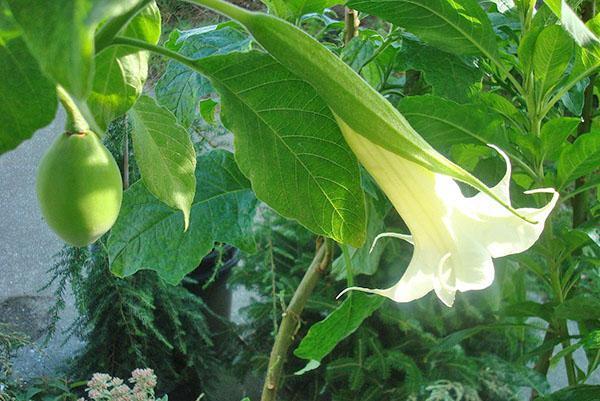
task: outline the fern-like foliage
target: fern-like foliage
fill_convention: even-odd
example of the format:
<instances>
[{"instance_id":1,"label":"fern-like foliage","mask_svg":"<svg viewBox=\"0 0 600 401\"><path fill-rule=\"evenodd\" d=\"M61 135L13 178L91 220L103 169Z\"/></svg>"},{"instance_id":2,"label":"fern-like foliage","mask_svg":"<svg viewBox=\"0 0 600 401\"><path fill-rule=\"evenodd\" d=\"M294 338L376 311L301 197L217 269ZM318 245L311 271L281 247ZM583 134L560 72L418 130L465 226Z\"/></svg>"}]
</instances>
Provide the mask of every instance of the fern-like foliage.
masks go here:
<instances>
[{"instance_id":1,"label":"fern-like foliage","mask_svg":"<svg viewBox=\"0 0 600 401\"><path fill-rule=\"evenodd\" d=\"M123 279L115 277L110 273L107 256L103 242L99 242L88 248L65 248L59 254L52 270L58 300L53 308L56 322L59 312L64 306L64 296L69 285L73 288L80 315L69 330L69 334L81 336L86 342L83 351L74 358L71 370L78 377L87 377L95 372L105 372L115 376L124 376L137 367L151 367L160 379L161 391L172 391L175 387L184 388L196 395L207 391L221 363L218 359L220 347L215 346L206 317L214 315L201 299L182 286L172 286L164 282L153 271L141 271L134 276ZM56 330L55 322L50 329Z\"/></svg>"}]
</instances>

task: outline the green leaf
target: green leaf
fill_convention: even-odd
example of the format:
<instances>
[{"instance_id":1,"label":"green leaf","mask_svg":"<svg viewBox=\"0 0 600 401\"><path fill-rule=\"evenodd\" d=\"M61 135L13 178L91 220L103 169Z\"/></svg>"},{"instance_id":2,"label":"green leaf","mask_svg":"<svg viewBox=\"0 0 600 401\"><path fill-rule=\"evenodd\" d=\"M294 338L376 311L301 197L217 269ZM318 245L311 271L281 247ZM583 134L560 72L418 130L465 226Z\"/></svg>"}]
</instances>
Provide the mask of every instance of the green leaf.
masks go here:
<instances>
[{"instance_id":1,"label":"green leaf","mask_svg":"<svg viewBox=\"0 0 600 401\"><path fill-rule=\"evenodd\" d=\"M380 44L383 39L378 33L370 30L361 30L358 35L350 40L343 48L340 55L341 59L351 67L354 71L360 71L372 58L376 53L378 46L378 41Z\"/></svg>"},{"instance_id":2,"label":"green leaf","mask_svg":"<svg viewBox=\"0 0 600 401\"><path fill-rule=\"evenodd\" d=\"M96 121L103 130L113 119L123 114L131 108L141 94L148 74L148 63L149 53L145 51L136 51L124 46L110 46L95 56L95 70L91 93L88 99L88 104L94 115ZM161 17L156 3L152 2L137 14L129 23L120 35L127 37L145 41L152 44L156 44L160 38L161 24Z\"/></svg>"},{"instance_id":3,"label":"green leaf","mask_svg":"<svg viewBox=\"0 0 600 401\"><path fill-rule=\"evenodd\" d=\"M561 188L578 178L598 170L598 166L600 166L600 132L594 131L589 133L579 136L573 144L566 147L560 155L557 166L558 174L557 174L559 186Z\"/></svg>"},{"instance_id":4,"label":"green leaf","mask_svg":"<svg viewBox=\"0 0 600 401\"><path fill-rule=\"evenodd\" d=\"M569 32L576 42L578 44L583 47L597 47L600 42L596 34L588 28L568 4L566 0L544 0L544 1L552 11L560 20L562 25L568 33Z\"/></svg>"},{"instance_id":5,"label":"green leaf","mask_svg":"<svg viewBox=\"0 0 600 401\"><path fill-rule=\"evenodd\" d=\"M149 269L157 271L160 276L171 284L178 284L184 276L198 266L203 257L211 251L215 241L229 243L247 252L253 252L255 248L252 227L256 204L256 200L250 188L250 184L241 173L236 165L232 154L222 150L216 150L199 157L197 162L196 179L203 186L197 193L192 205L189 229L184 233L183 223L177 211L166 206L155 198L140 181L135 183L125 192L121 212L108 240L108 248L111 270L117 276L129 276L141 269Z\"/></svg>"},{"instance_id":6,"label":"green leaf","mask_svg":"<svg viewBox=\"0 0 600 401\"><path fill-rule=\"evenodd\" d=\"M566 32L559 25L552 25L543 29L537 37L535 44L532 61L532 65L534 76L541 94L544 95L557 84L562 77L567 67L572 56L574 43Z\"/></svg>"},{"instance_id":7,"label":"green leaf","mask_svg":"<svg viewBox=\"0 0 600 401\"><path fill-rule=\"evenodd\" d=\"M200 100L200 114L205 121L209 124L216 124L215 114L217 110L218 102L210 98L206 99Z\"/></svg>"},{"instance_id":8,"label":"green leaf","mask_svg":"<svg viewBox=\"0 0 600 401\"><path fill-rule=\"evenodd\" d=\"M425 81L431 85L433 94L462 103L466 103L469 98L469 94L476 84L481 82L482 76L481 70L459 57L450 53L442 52L430 46L426 46L413 41L405 40L403 43L403 48L399 55L401 62L401 69L412 69L422 71L424 75Z\"/></svg>"},{"instance_id":9,"label":"green leaf","mask_svg":"<svg viewBox=\"0 0 600 401\"><path fill-rule=\"evenodd\" d=\"M198 105L201 98L213 92L213 88L205 77L175 61L170 61L164 74L156 84L156 97L160 104L165 106L176 115L181 124L188 128L198 116ZM194 59L201 59L212 55L229 53L235 51L249 50L250 41L247 35L230 27L198 31L194 30L193 35L185 31L180 33L176 45L180 46L179 53Z\"/></svg>"},{"instance_id":10,"label":"green leaf","mask_svg":"<svg viewBox=\"0 0 600 401\"><path fill-rule=\"evenodd\" d=\"M600 401L600 385L587 385L581 384L562 389L548 396L535 398L535 401Z\"/></svg>"},{"instance_id":11,"label":"green leaf","mask_svg":"<svg viewBox=\"0 0 600 401\"><path fill-rule=\"evenodd\" d=\"M388 209L387 202L383 208L377 205L375 200L368 196L367 199L367 235L365 243L359 248L349 247L349 253L351 257L352 273L355 275L363 274L370 275L374 274L379 266L381 258L385 249L385 238L380 239L376 247L371 250L373 242L378 235L385 231L384 217ZM338 280L347 277L345 260L342 254L332 263L332 273Z\"/></svg>"},{"instance_id":12,"label":"green leaf","mask_svg":"<svg viewBox=\"0 0 600 401\"><path fill-rule=\"evenodd\" d=\"M490 92L480 92L473 96L474 103L481 102L495 112L503 116L506 120L511 122L514 126L520 129L521 131L526 132L524 128L528 125L528 120L519 109L516 108L513 103L506 98L496 93Z\"/></svg>"},{"instance_id":13,"label":"green leaf","mask_svg":"<svg viewBox=\"0 0 600 401\"><path fill-rule=\"evenodd\" d=\"M590 294L581 294L573 297L556 307L554 314L555 317L559 319L566 319L579 321L600 319L600 299Z\"/></svg>"},{"instance_id":14,"label":"green leaf","mask_svg":"<svg viewBox=\"0 0 600 401\"><path fill-rule=\"evenodd\" d=\"M155 196L167 205L182 211L184 216L184 229L188 230L190 209L196 190L196 181L195 176L196 158L193 144L187 131L177 124L175 117L165 108L157 105L154 99L143 95L134 106L130 113L132 124L132 136L134 152L144 185Z\"/></svg>"},{"instance_id":15,"label":"green leaf","mask_svg":"<svg viewBox=\"0 0 600 401\"><path fill-rule=\"evenodd\" d=\"M68 92L79 100L84 100L91 91L94 67L94 33L99 23L106 19L124 13L133 7L142 0L48 0L6 0L14 15L24 32L27 44L32 53L38 60L43 70L54 80L65 88Z\"/></svg>"},{"instance_id":16,"label":"green leaf","mask_svg":"<svg viewBox=\"0 0 600 401\"><path fill-rule=\"evenodd\" d=\"M459 2L451 0L351 0L347 3L348 7L380 17L385 20L404 28L418 36L427 43L444 51L460 55L483 55L496 59L498 55L496 37L486 14L476 0L464 0Z\"/></svg>"},{"instance_id":17,"label":"green leaf","mask_svg":"<svg viewBox=\"0 0 600 401\"><path fill-rule=\"evenodd\" d=\"M321 363L317 361L313 360L310 360L305 366L305 367L293 373L295 375L299 376L314 370L320 367Z\"/></svg>"},{"instance_id":18,"label":"green leaf","mask_svg":"<svg viewBox=\"0 0 600 401\"><path fill-rule=\"evenodd\" d=\"M208 76L221 96L222 109L221 116L224 125L235 134L236 159L243 173L249 178L258 197L285 217L295 219L312 231L332 238L339 242L359 246L363 243L365 234L365 206L357 161L345 141L328 107L309 84L299 79L265 53L251 52L205 58L197 62L198 69Z\"/></svg>"},{"instance_id":19,"label":"green leaf","mask_svg":"<svg viewBox=\"0 0 600 401\"><path fill-rule=\"evenodd\" d=\"M533 56L535 49L537 39L540 33L544 27L540 26L532 25L525 33L519 44L518 51L518 62L520 63L524 76L529 76L532 70L533 64Z\"/></svg>"},{"instance_id":20,"label":"green leaf","mask_svg":"<svg viewBox=\"0 0 600 401\"><path fill-rule=\"evenodd\" d=\"M368 295L359 292L355 292L350 294L339 307L323 320L313 325L309 330L307 334L294 352L297 357L319 362L334 349L336 345L355 331L362 323L367 318L375 311L379 308L384 301L383 297Z\"/></svg>"},{"instance_id":21,"label":"green leaf","mask_svg":"<svg viewBox=\"0 0 600 401\"><path fill-rule=\"evenodd\" d=\"M524 301L522 302L508 305L504 310L504 312L507 316L520 317L538 317L543 319L546 321L550 321L552 318L553 309L551 305L547 304L541 304L536 302L530 301Z\"/></svg>"},{"instance_id":22,"label":"green leaf","mask_svg":"<svg viewBox=\"0 0 600 401\"><path fill-rule=\"evenodd\" d=\"M470 104L463 105L436 96L427 95L406 97L399 103L398 108L416 130L422 134L424 138L438 150L444 152L448 152L451 146L458 144L472 143L479 144L498 143L503 141L497 128L500 120L487 113L478 106Z\"/></svg>"},{"instance_id":23,"label":"green leaf","mask_svg":"<svg viewBox=\"0 0 600 401\"><path fill-rule=\"evenodd\" d=\"M4 153L15 148L23 141L30 138L36 130L49 124L55 116L57 108L57 99L54 85L44 76L36 60L30 53L22 37L21 31L15 24L7 10L0 9L0 78L0 131L0 154Z\"/></svg>"},{"instance_id":24,"label":"green leaf","mask_svg":"<svg viewBox=\"0 0 600 401\"><path fill-rule=\"evenodd\" d=\"M270 13L284 19L294 21L303 15L311 13L321 13L326 8L332 7L337 4L343 4L345 0L261 0L268 8Z\"/></svg>"},{"instance_id":25,"label":"green leaf","mask_svg":"<svg viewBox=\"0 0 600 401\"><path fill-rule=\"evenodd\" d=\"M572 86L569 91L562 96L560 100L567 110L574 115L581 115L585 98L584 97L585 89L588 85L589 79L585 78L585 79L579 81Z\"/></svg>"},{"instance_id":26,"label":"green leaf","mask_svg":"<svg viewBox=\"0 0 600 401\"><path fill-rule=\"evenodd\" d=\"M575 133L575 131L580 123L580 118L574 117L557 117L545 123L542 127L540 137L542 146L541 153L543 159L552 160L556 160L567 143L566 141L569 136Z\"/></svg>"}]
</instances>

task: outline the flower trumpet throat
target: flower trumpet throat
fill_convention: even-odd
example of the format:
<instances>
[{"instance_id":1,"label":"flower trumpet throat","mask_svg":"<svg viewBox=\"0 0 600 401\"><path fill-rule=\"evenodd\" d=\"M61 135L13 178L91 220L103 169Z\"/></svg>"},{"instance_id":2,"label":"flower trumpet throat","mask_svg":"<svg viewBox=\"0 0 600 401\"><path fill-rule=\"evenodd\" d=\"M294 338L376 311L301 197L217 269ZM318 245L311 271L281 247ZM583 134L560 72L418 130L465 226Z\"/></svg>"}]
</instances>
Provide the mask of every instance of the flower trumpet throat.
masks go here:
<instances>
[{"instance_id":1,"label":"flower trumpet throat","mask_svg":"<svg viewBox=\"0 0 600 401\"><path fill-rule=\"evenodd\" d=\"M422 297L433 290L445 305L452 306L456 291L478 290L490 286L494 277L494 267L492 259L525 251L535 243L544 229L544 222L558 201L558 193L552 188L537 189L526 193L552 193L552 199L542 208L517 208L518 213L537 223L533 224L519 218L487 194L480 193L472 197L464 197L457 183L448 176L432 172L373 143L358 133L336 116L337 120L345 139L362 164L378 183L409 228L411 235L385 233L377 237L391 236L403 239L414 245L413 257L405 273L398 283L388 289L369 289L353 287L346 290L360 290L385 296L397 302L408 302ZM507 166L506 173L500 182L489 190L510 205L509 187L511 174L510 161L500 149L493 146L503 156Z\"/></svg>"}]
</instances>

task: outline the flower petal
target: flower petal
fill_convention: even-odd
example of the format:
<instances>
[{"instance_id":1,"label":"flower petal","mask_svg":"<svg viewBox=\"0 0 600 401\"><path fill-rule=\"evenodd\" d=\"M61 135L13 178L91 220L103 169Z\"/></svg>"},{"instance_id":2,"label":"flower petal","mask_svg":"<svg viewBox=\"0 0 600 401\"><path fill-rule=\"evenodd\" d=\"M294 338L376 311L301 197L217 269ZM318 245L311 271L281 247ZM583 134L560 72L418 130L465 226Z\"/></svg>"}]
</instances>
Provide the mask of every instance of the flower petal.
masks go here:
<instances>
[{"instance_id":1,"label":"flower petal","mask_svg":"<svg viewBox=\"0 0 600 401\"><path fill-rule=\"evenodd\" d=\"M489 251L477 242L468 238L461 238L459 244L457 244L457 252L453 253L448 262L449 266L454 272L455 284L457 290L462 292L474 290L480 290L488 287L493 283L495 272L493 261Z\"/></svg>"},{"instance_id":2,"label":"flower petal","mask_svg":"<svg viewBox=\"0 0 600 401\"><path fill-rule=\"evenodd\" d=\"M390 232L386 232L380 234L376 236L373 242L369 251L371 253L375 247L377 243L381 238L388 237L398 238L403 240L413 245L414 245L414 241L413 240L412 235L398 233Z\"/></svg>"},{"instance_id":3,"label":"flower petal","mask_svg":"<svg viewBox=\"0 0 600 401\"><path fill-rule=\"evenodd\" d=\"M439 299L448 307L452 307L455 299L456 289L456 284L455 273L450 262L448 263L451 259L453 255L448 253L438 260L438 271L433 283L434 290Z\"/></svg>"},{"instance_id":4,"label":"flower petal","mask_svg":"<svg viewBox=\"0 0 600 401\"><path fill-rule=\"evenodd\" d=\"M472 238L487 248L492 257L496 258L525 251L535 243L543 231L545 221L558 200L558 194L553 188L543 188L525 192L526 194L539 193L549 193L553 195L551 200L542 208L523 208L517 209L519 214L538 223L534 224L529 223L509 212L501 205L486 194L480 193L470 198L464 198L459 202L457 210L452 218L455 227L463 227L466 231L471 233ZM510 162L505 153L495 146L489 145L499 152L506 162L506 172L503 178L492 190L500 197L510 203L509 189L511 169Z\"/></svg>"},{"instance_id":5,"label":"flower petal","mask_svg":"<svg viewBox=\"0 0 600 401\"><path fill-rule=\"evenodd\" d=\"M351 287L344 290L338 297L347 292L352 290L356 290L384 296L396 302L409 302L423 297L433 289L434 281L434 272L431 268L431 263L415 253L406 271L398 283L391 287L386 289L371 289L359 287Z\"/></svg>"}]
</instances>

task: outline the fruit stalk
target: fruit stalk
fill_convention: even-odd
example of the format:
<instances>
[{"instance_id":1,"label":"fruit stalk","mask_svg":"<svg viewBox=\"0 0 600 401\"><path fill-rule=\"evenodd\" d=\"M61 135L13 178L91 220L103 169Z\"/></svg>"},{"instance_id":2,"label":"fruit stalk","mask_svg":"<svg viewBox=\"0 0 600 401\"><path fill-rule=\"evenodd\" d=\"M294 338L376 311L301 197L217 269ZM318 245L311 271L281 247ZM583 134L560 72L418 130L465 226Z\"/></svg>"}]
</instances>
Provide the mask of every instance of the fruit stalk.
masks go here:
<instances>
[{"instance_id":1,"label":"fruit stalk","mask_svg":"<svg viewBox=\"0 0 600 401\"><path fill-rule=\"evenodd\" d=\"M72 98L61 86L57 86L57 94L59 99L61 103L65 109L67 116L65 127L66 133L80 133L90 131L90 127Z\"/></svg>"}]
</instances>

